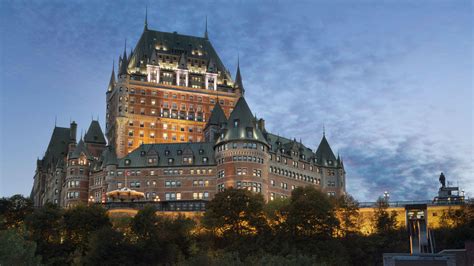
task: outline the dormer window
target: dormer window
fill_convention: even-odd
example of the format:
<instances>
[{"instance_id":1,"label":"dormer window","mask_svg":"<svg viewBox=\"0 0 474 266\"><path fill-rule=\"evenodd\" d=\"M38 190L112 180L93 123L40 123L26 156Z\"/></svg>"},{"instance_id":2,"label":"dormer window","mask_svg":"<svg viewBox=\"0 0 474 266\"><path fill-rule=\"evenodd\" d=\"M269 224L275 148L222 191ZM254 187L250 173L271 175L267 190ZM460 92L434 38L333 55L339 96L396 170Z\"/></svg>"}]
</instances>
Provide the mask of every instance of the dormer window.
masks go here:
<instances>
[{"instance_id":1,"label":"dormer window","mask_svg":"<svg viewBox=\"0 0 474 266\"><path fill-rule=\"evenodd\" d=\"M203 163L207 163L208 161L208 157L203 157L202 159Z\"/></svg>"},{"instance_id":2,"label":"dormer window","mask_svg":"<svg viewBox=\"0 0 474 266\"><path fill-rule=\"evenodd\" d=\"M177 154L180 155L182 154L182 150L177 150Z\"/></svg>"},{"instance_id":3,"label":"dormer window","mask_svg":"<svg viewBox=\"0 0 474 266\"><path fill-rule=\"evenodd\" d=\"M130 159L126 159L125 161L125 165L130 165L131 161Z\"/></svg>"},{"instance_id":4,"label":"dormer window","mask_svg":"<svg viewBox=\"0 0 474 266\"><path fill-rule=\"evenodd\" d=\"M199 149L199 153L201 156L204 152L204 150L203 149Z\"/></svg>"},{"instance_id":5,"label":"dormer window","mask_svg":"<svg viewBox=\"0 0 474 266\"><path fill-rule=\"evenodd\" d=\"M146 154L146 152L145 151L141 151L140 154L141 156L145 156Z\"/></svg>"},{"instance_id":6,"label":"dormer window","mask_svg":"<svg viewBox=\"0 0 474 266\"><path fill-rule=\"evenodd\" d=\"M168 164L173 164L174 160L173 158L169 158L168 160Z\"/></svg>"},{"instance_id":7,"label":"dormer window","mask_svg":"<svg viewBox=\"0 0 474 266\"><path fill-rule=\"evenodd\" d=\"M168 151L167 149L165 152L165 155L169 155L170 153L169 149Z\"/></svg>"},{"instance_id":8,"label":"dormer window","mask_svg":"<svg viewBox=\"0 0 474 266\"><path fill-rule=\"evenodd\" d=\"M247 138L253 138L253 129L251 128L247 128L246 130L246 134Z\"/></svg>"},{"instance_id":9,"label":"dormer window","mask_svg":"<svg viewBox=\"0 0 474 266\"><path fill-rule=\"evenodd\" d=\"M238 127L240 123L240 120L239 119L235 119L234 122L234 127Z\"/></svg>"}]
</instances>

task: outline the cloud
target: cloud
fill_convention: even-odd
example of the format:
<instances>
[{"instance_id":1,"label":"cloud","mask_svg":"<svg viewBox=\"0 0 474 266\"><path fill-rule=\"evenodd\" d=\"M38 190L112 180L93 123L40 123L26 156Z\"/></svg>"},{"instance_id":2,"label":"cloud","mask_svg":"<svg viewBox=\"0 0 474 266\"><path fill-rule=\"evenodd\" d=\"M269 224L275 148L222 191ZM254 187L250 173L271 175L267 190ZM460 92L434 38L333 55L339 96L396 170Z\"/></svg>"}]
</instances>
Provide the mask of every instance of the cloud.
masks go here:
<instances>
[{"instance_id":1,"label":"cloud","mask_svg":"<svg viewBox=\"0 0 474 266\"><path fill-rule=\"evenodd\" d=\"M444 170L448 180L457 181L469 192L474 193L473 168L472 76L466 69L473 69L471 45L470 8L444 3L429 5L382 3L377 5L351 4L344 2L293 3L266 1L256 3L243 1L211 2L110 1L100 5L83 2L12 1L2 3L2 30L9 32L2 53L10 69L4 78L12 81L10 86L16 88L15 82L26 72L31 79L22 84L25 94L21 100L34 106L37 100L52 108L48 112L38 112L39 117L53 116L54 112L70 112L66 116L89 122L91 110L104 110L103 93L109 77L111 60L121 53L125 37L131 47L135 44L143 30L144 8L148 4L149 28L193 35L203 35L205 15L209 17L210 39L226 65L234 74L239 53L247 99L253 111L265 119L271 132L302 140L308 146L316 150L322 135L322 125L326 126L327 135L335 152L339 151L345 160L348 191L361 201L372 201L388 189L394 200L431 199L436 194L438 173ZM28 190L31 184L30 176L34 171L32 162L30 169L8 174L16 176ZM5 128L5 135L14 132L24 140L29 129ZM33 162L41 147L37 144L29 156ZM43 128L42 135L50 134L51 128ZM35 123L27 118L21 117L24 124ZM19 107L9 105L4 109L14 111ZM55 101L59 92L65 103ZM11 158L17 162L25 157ZM44 147L49 136L43 139ZM14 161L4 163L14 165Z\"/></svg>"}]
</instances>

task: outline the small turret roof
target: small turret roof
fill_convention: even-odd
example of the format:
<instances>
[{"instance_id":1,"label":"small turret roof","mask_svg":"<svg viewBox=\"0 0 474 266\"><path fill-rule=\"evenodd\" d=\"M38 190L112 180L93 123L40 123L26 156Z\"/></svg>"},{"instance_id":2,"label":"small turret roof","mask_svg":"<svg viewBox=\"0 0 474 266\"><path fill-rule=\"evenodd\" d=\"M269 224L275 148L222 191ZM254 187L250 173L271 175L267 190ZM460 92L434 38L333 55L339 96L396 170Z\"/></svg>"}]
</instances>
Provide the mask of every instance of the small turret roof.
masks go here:
<instances>
[{"instance_id":1,"label":"small turret roof","mask_svg":"<svg viewBox=\"0 0 474 266\"><path fill-rule=\"evenodd\" d=\"M84 142L89 143L106 144L106 141L102 130L98 121L97 120L93 120L90 125L88 130L84 138Z\"/></svg>"},{"instance_id":2,"label":"small turret roof","mask_svg":"<svg viewBox=\"0 0 474 266\"><path fill-rule=\"evenodd\" d=\"M227 119L224 112L221 107L219 103L220 102L217 102L214 107L211 113L211 115L208 122L208 125L219 125L219 126L223 123L227 123Z\"/></svg>"},{"instance_id":3,"label":"small turret roof","mask_svg":"<svg viewBox=\"0 0 474 266\"><path fill-rule=\"evenodd\" d=\"M244 88L242 79L240 69L240 61L238 58L238 63L236 76L235 81L235 87L241 89L242 92L246 91L245 90Z\"/></svg>"},{"instance_id":4,"label":"small turret roof","mask_svg":"<svg viewBox=\"0 0 474 266\"><path fill-rule=\"evenodd\" d=\"M70 156L69 159L78 159L81 155L83 153L85 155L89 158L90 156L85 146L85 144L83 140L81 139L76 147Z\"/></svg>"},{"instance_id":5,"label":"small turret roof","mask_svg":"<svg viewBox=\"0 0 474 266\"><path fill-rule=\"evenodd\" d=\"M324 134L323 137L320 143L316 152L316 156L319 163L323 165L336 166L337 160Z\"/></svg>"},{"instance_id":6,"label":"small turret roof","mask_svg":"<svg viewBox=\"0 0 474 266\"><path fill-rule=\"evenodd\" d=\"M249 107L244 97L240 97L233 110L228 120L229 121L223 136L219 137L217 143L230 141L235 140L252 140L261 142L268 145L268 144L260 129L257 126L255 120Z\"/></svg>"},{"instance_id":7,"label":"small turret roof","mask_svg":"<svg viewBox=\"0 0 474 266\"><path fill-rule=\"evenodd\" d=\"M113 64L112 71L108 87L107 91L110 91L108 92L112 91L113 87L114 88L116 80L115 82L115 78L114 65L114 62Z\"/></svg>"}]
</instances>

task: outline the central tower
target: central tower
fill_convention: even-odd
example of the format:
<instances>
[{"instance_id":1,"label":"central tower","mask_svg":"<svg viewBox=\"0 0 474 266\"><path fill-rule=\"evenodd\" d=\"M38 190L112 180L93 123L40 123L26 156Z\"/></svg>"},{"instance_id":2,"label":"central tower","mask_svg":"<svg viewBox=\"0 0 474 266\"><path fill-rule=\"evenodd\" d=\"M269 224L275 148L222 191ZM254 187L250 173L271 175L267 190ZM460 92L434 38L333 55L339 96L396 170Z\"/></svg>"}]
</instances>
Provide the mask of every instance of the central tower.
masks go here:
<instances>
[{"instance_id":1,"label":"central tower","mask_svg":"<svg viewBox=\"0 0 474 266\"><path fill-rule=\"evenodd\" d=\"M145 19L145 27L136 47L127 54L126 47L119 59L119 68L117 79L113 68L106 95L107 101L106 133L109 143L115 146L118 157L122 157L135 149L142 144L176 142L197 142L204 141L204 128L216 103L220 104L224 113L229 116L238 98L243 95L243 87L239 86L239 82L234 82L229 72L224 66L208 38L207 28L203 37L187 36L175 32L171 33L149 30Z\"/></svg>"}]
</instances>

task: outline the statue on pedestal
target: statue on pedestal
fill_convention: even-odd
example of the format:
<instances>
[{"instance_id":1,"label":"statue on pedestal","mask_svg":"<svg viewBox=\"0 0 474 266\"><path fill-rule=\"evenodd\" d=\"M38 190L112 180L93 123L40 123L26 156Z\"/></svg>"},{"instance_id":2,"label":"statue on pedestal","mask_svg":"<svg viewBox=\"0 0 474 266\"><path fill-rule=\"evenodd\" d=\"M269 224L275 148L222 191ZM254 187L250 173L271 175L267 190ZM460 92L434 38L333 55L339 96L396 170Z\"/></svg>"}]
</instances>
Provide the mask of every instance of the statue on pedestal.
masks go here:
<instances>
[{"instance_id":1,"label":"statue on pedestal","mask_svg":"<svg viewBox=\"0 0 474 266\"><path fill-rule=\"evenodd\" d=\"M439 178L439 182L441 183L443 189L444 188L446 187L446 179L442 171Z\"/></svg>"}]
</instances>

